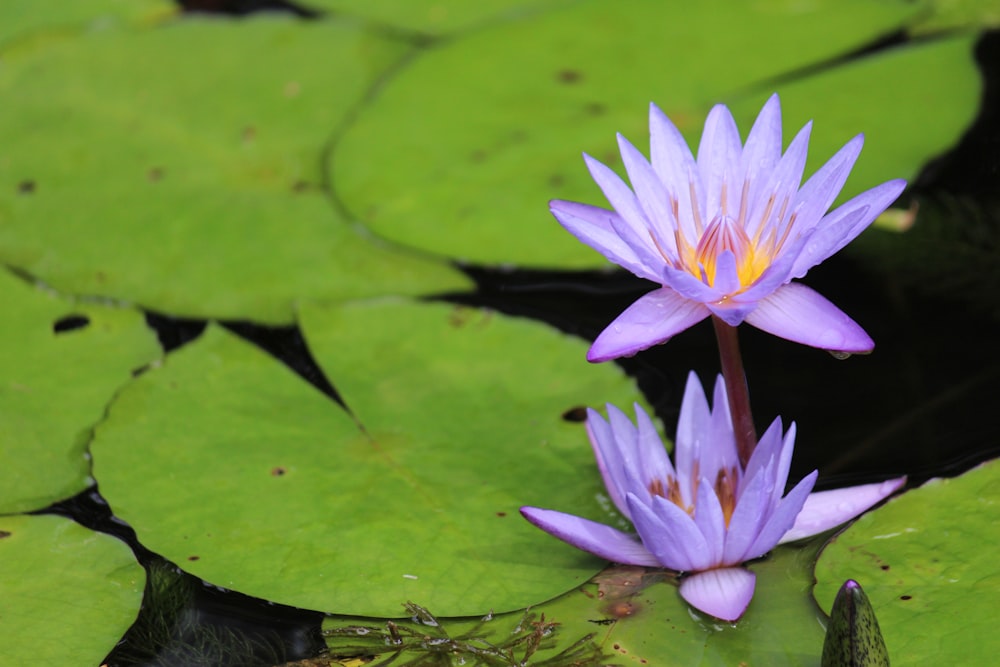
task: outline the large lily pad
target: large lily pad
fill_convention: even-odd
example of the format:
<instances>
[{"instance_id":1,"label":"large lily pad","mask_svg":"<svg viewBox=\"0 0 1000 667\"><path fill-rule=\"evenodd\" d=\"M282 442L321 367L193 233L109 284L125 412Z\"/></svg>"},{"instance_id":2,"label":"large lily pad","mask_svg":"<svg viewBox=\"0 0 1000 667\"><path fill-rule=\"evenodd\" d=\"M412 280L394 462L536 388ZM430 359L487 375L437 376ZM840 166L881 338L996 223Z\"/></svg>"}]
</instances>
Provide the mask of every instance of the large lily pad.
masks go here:
<instances>
[{"instance_id":1,"label":"large lily pad","mask_svg":"<svg viewBox=\"0 0 1000 667\"><path fill-rule=\"evenodd\" d=\"M0 119L0 135L8 137L0 151L0 259L39 277L63 292L113 296L177 315L290 322L294 300L307 297L332 298L390 293L422 293L458 289L469 282L450 267L369 241L341 220L321 188L322 152L329 136L367 89L408 47L342 21L306 22L277 16L233 21L190 18L146 30L116 26L14 53L0 71L0 94L8 102Z\"/></svg>"},{"instance_id":2,"label":"large lily pad","mask_svg":"<svg viewBox=\"0 0 1000 667\"><path fill-rule=\"evenodd\" d=\"M517 18L542 8L565 3L569 0L481 0L475 3L464 0L381 0L375 3L368 0L309 0L309 6L365 18L394 26L424 33L438 34L454 32L462 29L475 28L492 21Z\"/></svg>"},{"instance_id":3,"label":"large lily pad","mask_svg":"<svg viewBox=\"0 0 1000 667\"><path fill-rule=\"evenodd\" d=\"M90 531L69 520L54 516L2 516L0 520L0 559L3 563L3 574L0 578L0 597L3 601L3 610L0 614L0 639L5 663L22 665L99 664L134 621L141 604L146 575L127 546L115 538Z\"/></svg>"},{"instance_id":4,"label":"large lily pad","mask_svg":"<svg viewBox=\"0 0 1000 667\"><path fill-rule=\"evenodd\" d=\"M766 560L751 565L758 578L758 588L747 614L736 624L721 623L693 611L681 600L672 576L660 570L626 567L609 567L586 586L530 610L534 624L542 620L556 624L545 637L535 659L554 666L622 664L686 666L770 665L799 667L819 664L824 640L821 614L810 598L811 569L818 542L804 548L780 547ZM522 649L528 638L519 635L539 626L521 620L525 613L517 612L482 623L480 619L438 619L441 629L413 627L406 623L396 624L416 632L418 637L429 635L439 641L414 642L404 629L401 662L441 650L440 633L457 640L455 665L460 657L472 658L471 648L484 645L476 637L496 646L520 639ZM371 620L332 617L323 623L333 655L344 655L365 652L384 655L401 647L388 642L375 645L386 632ZM589 657L586 645L598 647L606 658L575 663L572 651ZM563 660L556 656L567 651L572 655ZM514 657L523 657L516 647ZM576 644L589 636L583 646Z\"/></svg>"},{"instance_id":5,"label":"large lily pad","mask_svg":"<svg viewBox=\"0 0 1000 667\"><path fill-rule=\"evenodd\" d=\"M586 2L475 32L423 53L389 82L350 127L333 154L333 188L355 215L384 237L470 262L574 267L603 265L605 260L567 235L547 212L546 202L553 197L604 203L578 156L581 150L607 161L617 161L616 130L641 145L645 144L648 101L657 101L694 143L711 103L755 97L752 110L741 108L738 119L745 135L759 108L756 96L790 88L787 109L793 118L816 118L811 154L829 157L856 132L878 129L879 162L863 157L851 193L894 177L913 176L926 160L958 137L973 116L980 84L966 39L957 38L951 49L912 43L895 48L892 57L877 56L846 64L834 61L885 34L901 29L920 10L912 4L829 0L793 8L785 3L665 3L652 0ZM796 94L795 87L815 79L807 96ZM872 99L868 97L875 79L883 86Z\"/></svg>"},{"instance_id":6,"label":"large lily pad","mask_svg":"<svg viewBox=\"0 0 1000 667\"><path fill-rule=\"evenodd\" d=\"M876 511L864 515L824 549L816 567L816 598L824 609L829 609L839 586L849 577L861 583L875 610L893 665L921 665L933 662L952 664L990 664L1000 650L1000 643L995 630L996 601L1000 595L1000 570L992 546L1000 527L1000 467L994 460L954 479L937 479L894 499Z\"/></svg>"},{"instance_id":7,"label":"large lily pad","mask_svg":"<svg viewBox=\"0 0 1000 667\"><path fill-rule=\"evenodd\" d=\"M506 611L541 602L580 584L601 567L601 561L562 544L523 521L516 510L522 504L562 507L600 518L608 516L599 501L600 483L582 424L575 421L578 406L638 400L632 384L612 365L592 366L583 362L586 345L538 324L448 305L382 301L335 307L307 307L301 321L311 349L350 409L351 414L251 345L215 327L121 392L93 443L94 474L116 514L133 526L143 544L210 582L269 600L332 612L383 616L395 614L406 599L419 599L440 614L457 615Z\"/></svg>"},{"instance_id":8,"label":"large lily pad","mask_svg":"<svg viewBox=\"0 0 1000 667\"><path fill-rule=\"evenodd\" d=\"M140 23L152 22L175 12L176 4L167 0L76 0L70 3L59 0L5 0L0 7L0 51L7 57L13 48L24 47L36 47L50 40L69 38L82 31L106 29L110 23L121 21Z\"/></svg>"},{"instance_id":9,"label":"large lily pad","mask_svg":"<svg viewBox=\"0 0 1000 667\"><path fill-rule=\"evenodd\" d=\"M0 513L36 510L85 490L90 476L86 448L92 426L101 418L114 393L131 379L131 373L159 357L162 352L152 331L146 328L142 314L132 309L64 299L0 270L3 325L0 329Z\"/></svg>"}]
</instances>

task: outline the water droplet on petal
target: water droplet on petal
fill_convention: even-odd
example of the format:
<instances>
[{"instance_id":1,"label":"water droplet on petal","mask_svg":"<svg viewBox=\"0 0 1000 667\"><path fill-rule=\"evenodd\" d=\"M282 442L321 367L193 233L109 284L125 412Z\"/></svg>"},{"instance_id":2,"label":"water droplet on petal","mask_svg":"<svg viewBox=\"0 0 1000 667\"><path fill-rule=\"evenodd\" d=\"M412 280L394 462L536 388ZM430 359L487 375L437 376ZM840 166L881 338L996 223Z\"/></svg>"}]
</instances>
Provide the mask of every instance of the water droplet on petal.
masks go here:
<instances>
[{"instance_id":1,"label":"water droplet on petal","mask_svg":"<svg viewBox=\"0 0 1000 667\"><path fill-rule=\"evenodd\" d=\"M833 350L827 350L835 359L839 360L843 360L847 359L853 355L848 352Z\"/></svg>"}]
</instances>

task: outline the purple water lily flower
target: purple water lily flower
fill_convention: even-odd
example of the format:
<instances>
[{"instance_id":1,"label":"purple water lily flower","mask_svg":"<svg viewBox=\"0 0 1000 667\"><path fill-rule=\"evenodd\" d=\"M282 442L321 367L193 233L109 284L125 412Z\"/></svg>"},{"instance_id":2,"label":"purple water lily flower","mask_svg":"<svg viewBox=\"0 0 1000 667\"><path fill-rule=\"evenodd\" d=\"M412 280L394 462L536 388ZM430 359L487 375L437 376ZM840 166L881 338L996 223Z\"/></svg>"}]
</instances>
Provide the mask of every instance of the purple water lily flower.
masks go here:
<instances>
[{"instance_id":1,"label":"purple water lily flower","mask_svg":"<svg viewBox=\"0 0 1000 667\"><path fill-rule=\"evenodd\" d=\"M715 106L707 117L696 161L681 134L658 107L650 106L650 162L620 134L617 138L631 189L613 170L585 154L587 167L614 210L555 199L550 210L564 227L583 242L636 275L662 285L635 302L602 332L587 354L590 361L601 361L632 354L664 341L712 314L733 327L744 322L789 340L832 351L869 352L875 343L853 320L813 289L791 282L850 242L898 197L906 183L894 179L860 194L828 214L862 148L863 136L855 136L801 187L811 123L801 129L782 156L781 112L777 94L764 105L743 146L730 110L723 105Z\"/></svg>"},{"instance_id":2,"label":"purple water lily flower","mask_svg":"<svg viewBox=\"0 0 1000 667\"><path fill-rule=\"evenodd\" d=\"M608 421L590 409L587 424L596 459L609 495L618 510L634 524L638 536L593 521L554 510L523 506L521 513L532 523L568 543L613 562L640 566L663 567L685 573L678 590L687 603L711 616L735 622L748 607L755 587L755 575L740 565L765 554L776 545L822 532L853 518L891 494L903 484L906 478L811 494L817 474L814 470L783 497L794 445L795 423L783 434L780 418L774 421L763 436L744 470L739 461L723 381L718 378L711 410L696 374L690 374L681 406L673 464L649 416L636 405L637 425L613 405L608 405Z\"/></svg>"}]
</instances>

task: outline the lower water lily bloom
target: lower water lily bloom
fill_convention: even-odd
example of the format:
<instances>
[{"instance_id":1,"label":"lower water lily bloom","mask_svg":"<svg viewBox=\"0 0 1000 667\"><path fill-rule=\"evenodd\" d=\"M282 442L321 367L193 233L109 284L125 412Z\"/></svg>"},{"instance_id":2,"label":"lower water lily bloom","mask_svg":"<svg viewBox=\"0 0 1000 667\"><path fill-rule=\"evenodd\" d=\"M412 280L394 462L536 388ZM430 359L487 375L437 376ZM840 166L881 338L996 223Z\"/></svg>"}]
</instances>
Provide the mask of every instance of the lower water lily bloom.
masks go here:
<instances>
[{"instance_id":1,"label":"lower water lily bloom","mask_svg":"<svg viewBox=\"0 0 1000 667\"><path fill-rule=\"evenodd\" d=\"M611 323L595 341L587 356L592 361L602 361L635 353L666 340L712 314L731 326L745 322L780 337L831 351L852 353L872 351L874 342L850 317L809 287L791 282L850 242L900 195L906 182L895 179L861 193L829 213L862 149L863 137L858 134L801 186L811 125L804 126L782 155L781 112L777 94L768 99L743 144L728 107L717 105L709 112L695 159L680 132L656 105L650 105L650 161L620 134L617 141L631 188L612 169L584 154L588 169L614 210L556 199L550 205L551 212L568 231L615 263L661 286L640 298Z\"/></svg>"},{"instance_id":2,"label":"lower water lily bloom","mask_svg":"<svg viewBox=\"0 0 1000 667\"><path fill-rule=\"evenodd\" d=\"M817 474L815 470L784 495L794 445L795 423L783 434L780 418L775 420L761 438L745 469L739 461L722 377L716 382L712 409L695 374L690 373L680 411L673 463L649 416L636 405L637 424L612 405L608 405L608 421L590 409L587 425L595 456L609 495L617 509L634 524L637 536L575 515L533 507L521 507L521 513L532 523L565 542L613 562L638 566L663 567L683 573L679 590L682 597L696 609L725 621L735 621L746 611L755 589L755 575L741 564L764 555L780 543L813 535L844 523L887 497L905 482L905 478L825 492L811 493Z\"/></svg>"}]
</instances>

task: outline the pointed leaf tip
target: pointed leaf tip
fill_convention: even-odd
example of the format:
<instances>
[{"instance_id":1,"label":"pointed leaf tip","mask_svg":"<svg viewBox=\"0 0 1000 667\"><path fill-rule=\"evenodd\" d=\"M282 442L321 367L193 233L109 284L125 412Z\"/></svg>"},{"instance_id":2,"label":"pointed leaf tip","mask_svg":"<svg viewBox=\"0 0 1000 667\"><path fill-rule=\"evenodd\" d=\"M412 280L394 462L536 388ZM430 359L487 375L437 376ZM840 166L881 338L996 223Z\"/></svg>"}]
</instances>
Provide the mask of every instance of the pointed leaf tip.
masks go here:
<instances>
[{"instance_id":1,"label":"pointed leaf tip","mask_svg":"<svg viewBox=\"0 0 1000 667\"><path fill-rule=\"evenodd\" d=\"M821 667L888 667L889 663L888 653L873 609L866 595L859 584L853 580L847 580L838 592L832 608L821 660Z\"/></svg>"}]
</instances>

